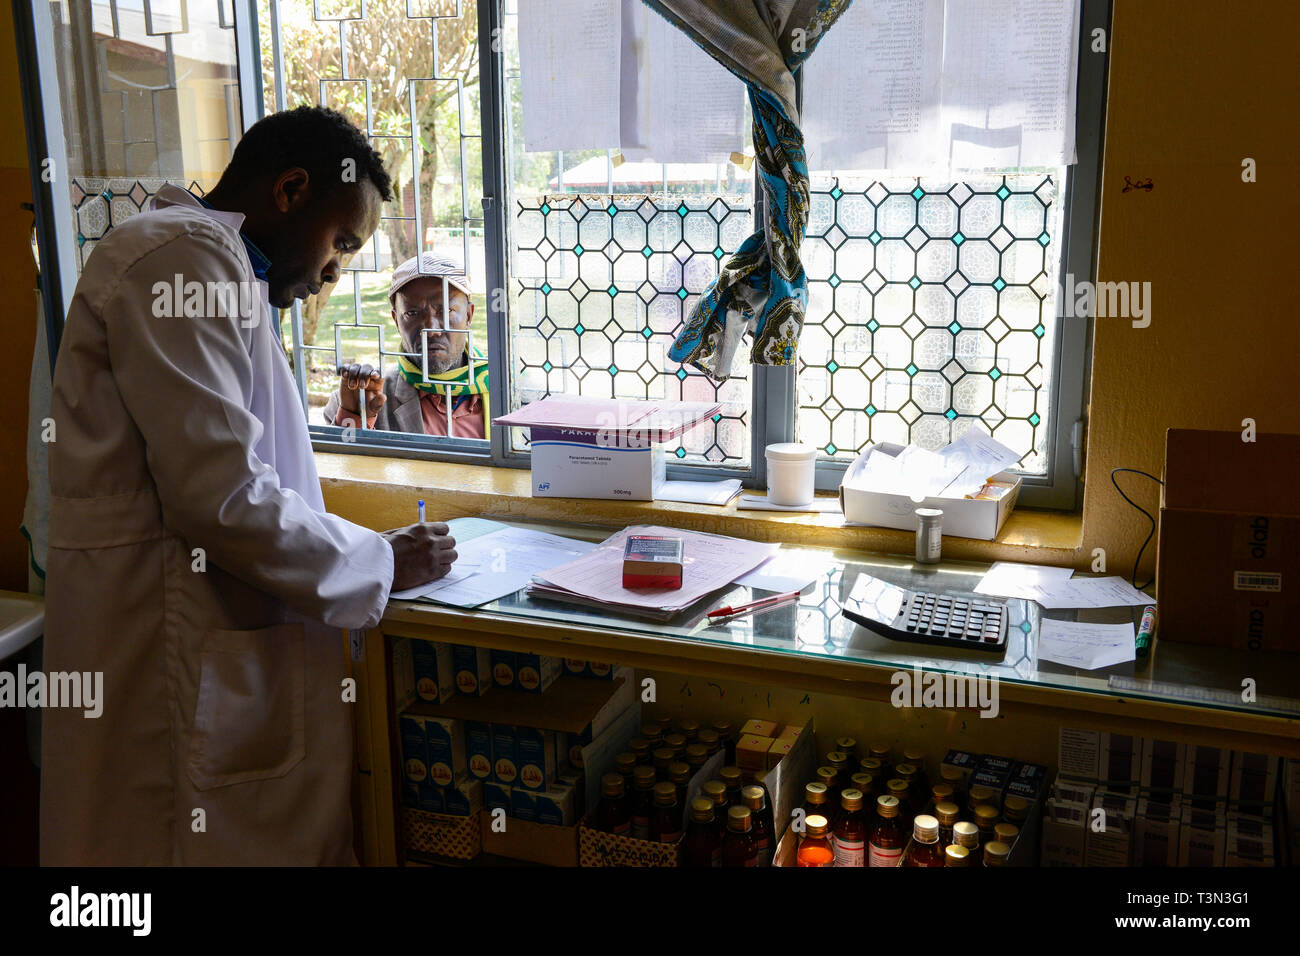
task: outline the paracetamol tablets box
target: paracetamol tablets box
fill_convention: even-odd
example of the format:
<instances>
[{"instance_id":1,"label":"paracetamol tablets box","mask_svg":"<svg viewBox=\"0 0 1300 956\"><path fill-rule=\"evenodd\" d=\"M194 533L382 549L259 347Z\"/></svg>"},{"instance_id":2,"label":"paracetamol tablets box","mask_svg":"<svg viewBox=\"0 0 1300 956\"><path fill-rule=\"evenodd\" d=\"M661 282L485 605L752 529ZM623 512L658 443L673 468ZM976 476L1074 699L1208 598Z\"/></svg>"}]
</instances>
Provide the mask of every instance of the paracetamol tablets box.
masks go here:
<instances>
[{"instance_id":1,"label":"paracetamol tablets box","mask_svg":"<svg viewBox=\"0 0 1300 956\"><path fill-rule=\"evenodd\" d=\"M445 812L445 801L444 788L434 785L430 780L419 786L419 809L426 812L441 814Z\"/></svg>"},{"instance_id":2,"label":"paracetamol tablets box","mask_svg":"<svg viewBox=\"0 0 1300 956\"><path fill-rule=\"evenodd\" d=\"M793 748L795 744L794 738L776 738L772 742L767 754L767 769L772 769L780 762L782 758L789 754Z\"/></svg>"},{"instance_id":3,"label":"paracetamol tablets box","mask_svg":"<svg viewBox=\"0 0 1300 956\"><path fill-rule=\"evenodd\" d=\"M572 676L585 676L589 662L581 659L567 658L563 658L563 665L564 672Z\"/></svg>"},{"instance_id":4,"label":"paracetamol tablets box","mask_svg":"<svg viewBox=\"0 0 1300 956\"><path fill-rule=\"evenodd\" d=\"M1189 745L1186 749L1183 794L1197 802L1227 798L1228 788L1231 753L1228 749Z\"/></svg>"},{"instance_id":5,"label":"paracetamol tablets box","mask_svg":"<svg viewBox=\"0 0 1300 956\"><path fill-rule=\"evenodd\" d=\"M412 640L411 644L415 686L417 697L421 700L434 703L447 699L454 693L454 671L450 645L420 640Z\"/></svg>"},{"instance_id":6,"label":"paracetamol tablets box","mask_svg":"<svg viewBox=\"0 0 1300 956\"><path fill-rule=\"evenodd\" d=\"M1061 728L1058 740L1058 770L1062 775L1102 783L1111 791L1127 792L1138 786L1141 778L1143 743L1142 738L1096 731Z\"/></svg>"},{"instance_id":7,"label":"paracetamol tablets box","mask_svg":"<svg viewBox=\"0 0 1300 956\"><path fill-rule=\"evenodd\" d=\"M794 741L802 732L804 727L796 725L785 725L781 730L777 738L779 740L787 740Z\"/></svg>"},{"instance_id":8,"label":"paracetamol tablets box","mask_svg":"<svg viewBox=\"0 0 1300 956\"><path fill-rule=\"evenodd\" d=\"M1091 825L1091 817L1086 828L1086 866L1096 866L1127 867L1132 865L1134 850L1134 822L1138 799L1130 794L1100 789L1095 796L1092 809L1104 811L1105 827L1101 830L1094 830Z\"/></svg>"},{"instance_id":9,"label":"paracetamol tablets box","mask_svg":"<svg viewBox=\"0 0 1300 956\"><path fill-rule=\"evenodd\" d=\"M512 812L512 788L492 781L485 781L483 785L483 798L484 804L489 810L504 809L508 817Z\"/></svg>"},{"instance_id":10,"label":"paracetamol tablets box","mask_svg":"<svg viewBox=\"0 0 1300 956\"><path fill-rule=\"evenodd\" d=\"M515 677L514 688L528 692L539 693L546 691L558 677L561 671L560 658L551 656L520 652L516 656Z\"/></svg>"},{"instance_id":11,"label":"paracetamol tablets box","mask_svg":"<svg viewBox=\"0 0 1300 956\"><path fill-rule=\"evenodd\" d=\"M1144 744L1142 761L1141 786L1143 792L1157 796L1182 793L1185 755L1186 748L1185 744L1149 739Z\"/></svg>"},{"instance_id":12,"label":"paracetamol tablets box","mask_svg":"<svg viewBox=\"0 0 1300 956\"><path fill-rule=\"evenodd\" d=\"M544 790L556 781L557 770L555 731L526 727L517 727L515 735L515 749L518 771L517 786L534 791Z\"/></svg>"},{"instance_id":13,"label":"paracetamol tablets box","mask_svg":"<svg viewBox=\"0 0 1300 956\"><path fill-rule=\"evenodd\" d=\"M592 725L588 724L580 733L566 733L557 735L557 757L561 758L559 762L581 770L583 764L582 748L591 743L594 738L592 731Z\"/></svg>"},{"instance_id":14,"label":"paracetamol tablets box","mask_svg":"<svg viewBox=\"0 0 1300 956\"><path fill-rule=\"evenodd\" d=\"M449 815L466 817L474 814L483 808L483 783L478 780L461 780L454 786L443 788L444 813Z\"/></svg>"},{"instance_id":15,"label":"paracetamol tablets box","mask_svg":"<svg viewBox=\"0 0 1300 956\"><path fill-rule=\"evenodd\" d=\"M458 719L427 716L423 718L430 779L436 786L449 787L468 776L463 723Z\"/></svg>"},{"instance_id":16,"label":"paracetamol tablets box","mask_svg":"<svg viewBox=\"0 0 1300 956\"><path fill-rule=\"evenodd\" d=\"M425 730L423 717L403 714L399 720L399 730L401 741L404 775L406 781L417 786L427 782L429 775Z\"/></svg>"},{"instance_id":17,"label":"paracetamol tablets box","mask_svg":"<svg viewBox=\"0 0 1300 956\"><path fill-rule=\"evenodd\" d=\"M520 787L511 788L511 807L510 816L515 818L532 822L536 822L537 804L537 792Z\"/></svg>"},{"instance_id":18,"label":"paracetamol tablets box","mask_svg":"<svg viewBox=\"0 0 1300 956\"><path fill-rule=\"evenodd\" d=\"M735 755L736 765L750 777L757 772L767 769L767 761L773 738L749 734L742 735L737 743Z\"/></svg>"},{"instance_id":19,"label":"paracetamol tablets box","mask_svg":"<svg viewBox=\"0 0 1300 956\"><path fill-rule=\"evenodd\" d=\"M750 735L754 736L772 738L776 736L779 725L776 721L757 719L751 719L742 726L740 733L742 737Z\"/></svg>"},{"instance_id":20,"label":"paracetamol tablets box","mask_svg":"<svg viewBox=\"0 0 1300 956\"><path fill-rule=\"evenodd\" d=\"M1267 815L1264 811L1270 811L1274 804L1278 773L1279 757L1241 752L1233 752L1229 794L1230 804L1234 809L1244 809L1250 812Z\"/></svg>"},{"instance_id":21,"label":"paracetamol tablets box","mask_svg":"<svg viewBox=\"0 0 1300 956\"><path fill-rule=\"evenodd\" d=\"M466 758L469 775L472 779L487 780L493 777L492 728L491 723L476 721L465 721L464 726L466 749Z\"/></svg>"},{"instance_id":22,"label":"paracetamol tablets box","mask_svg":"<svg viewBox=\"0 0 1300 956\"><path fill-rule=\"evenodd\" d=\"M1266 819L1249 815L1230 813L1227 818L1225 856L1225 865L1232 867L1239 866L1270 867L1275 866L1273 825Z\"/></svg>"},{"instance_id":23,"label":"paracetamol tablets box","mask_svg":"<svg viewBox=\"0 0 1300 956\"><path fill-rule=\"evenodd\" d=\"M490 653L491 671L494 684L499 687L508 688L515 686L516 652L497 649L492 649Z\"/></svg>"},{"instance_id":24,"label":"paracetamol tablets box","mask_svg":"<svg viewBox=\"0 0 1300 956\"><path fill-rule=\"evenodd\" d=\"M1042 765L1024 762L1015 762L1012 767L1009 778L1003 793L1003 798L1014 795L1035 803L1041 798L1046 787L1047 768Z\"/></svg>"},{"instance_id":25,"label":"paracetamol tablets box","mask_svg":"<svg viewBox=\"0 0 1300 956\"><path fill-rule=\"evenodd\" d=\"M1181 826L1178 865L1182 867L1195 866L1224 866L1226 843L1226 818L1222 811L1202 810L1185 807Z\"/></svg>"},{"instance_id":26,"label":"paracetamol tablets box","mask_svg":"<svg viewBox=\"0 0 1300 956\"><path fill-rule=\"evenodd\" d=\"M513 788L518 782L518 759L516 745L516 728L512 725L493 723L492 729L493 781Z\"/></svg>"},{"instance_id":27,"label":"paracetamol tablets box","mask_svg":"<svg viewBox=\"0 0 1300 956\"><path fill-rule=\"evenodd\" d=\"M1144 796L1139 799L1135 824L1136 846L1135 865L1147 867L1172 867L1177 865L1181 819L1181 794L1173 793L1162 797Z\"/></svg>"},{"instance_id":28,"label":"paracetamol tablets box","mask_svg":"<svg viewBox=\"0 0 1300 956\"><path fill-rule=\"evenodd\" d=\"M452 644L452 654L455 686L458 693L468 696L482 696L492 687L491 662L491 649L469 645Z\"/></svg>"},{"instance_id":29,"label":"paracetamol tablets box","mask_svg":"<svg viewBox=\"0 0 1300 956\"><path fill-rule=\"evenodd\" d=\"M956 750L950 750L941 762L941 767L950 767L959 771L964 782L969 783L970 778L977 768L979 759L978 755Z\"/></svg>"},{"instance_id":30,"label":"paracetamol tablets box","mask_svg":"<svg viewBox=\"0 0 1300 956\"><path fill-rule=\"evenodd\" d=\"M586 670L583 676L590 679L607 680L614 680L622 677L627 681L632 681L633 668L627 665L616 665L609 663L592 661L588 661Z\"/></svg>"}]
</instances>

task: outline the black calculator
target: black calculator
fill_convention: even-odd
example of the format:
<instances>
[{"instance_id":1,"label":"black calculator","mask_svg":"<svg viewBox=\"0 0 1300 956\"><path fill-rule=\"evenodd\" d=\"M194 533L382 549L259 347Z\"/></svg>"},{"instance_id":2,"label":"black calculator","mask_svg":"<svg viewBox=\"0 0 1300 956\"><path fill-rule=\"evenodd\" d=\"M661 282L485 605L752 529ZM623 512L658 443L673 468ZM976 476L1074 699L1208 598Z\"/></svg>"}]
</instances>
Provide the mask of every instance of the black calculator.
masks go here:
<instances>
[{"instance_id":1,"label":"black calculator","mask_svg":"<svg viewBox=\"0 0 1300 956\"><path fill-rule=\"evenodd\" d=\"M861 575L840 610L846 618L888 639L1003 655L1007 646L1009 612L1006 604L976 595L953 595L903 588L870 576Z\"/></svg>"}]
</instances>

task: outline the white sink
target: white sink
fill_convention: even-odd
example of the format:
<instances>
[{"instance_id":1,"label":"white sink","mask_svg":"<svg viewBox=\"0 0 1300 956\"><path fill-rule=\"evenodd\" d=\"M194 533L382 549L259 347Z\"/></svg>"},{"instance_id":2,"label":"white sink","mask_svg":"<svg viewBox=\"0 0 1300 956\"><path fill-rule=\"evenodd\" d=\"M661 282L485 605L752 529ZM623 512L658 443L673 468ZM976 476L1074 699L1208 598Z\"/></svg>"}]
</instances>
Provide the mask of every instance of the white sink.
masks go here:
<instances>
[{"instance_id":1,"label":"white sink","mask_svg":"<svg viewBox=\"0 0 1300 956\"><path fill-rule=\"evenodd\" d=\"M17 652L39 637L43 633L44 601L41 596L18 592L0 590L0 661Z\"/></svg>"}]
</instances>

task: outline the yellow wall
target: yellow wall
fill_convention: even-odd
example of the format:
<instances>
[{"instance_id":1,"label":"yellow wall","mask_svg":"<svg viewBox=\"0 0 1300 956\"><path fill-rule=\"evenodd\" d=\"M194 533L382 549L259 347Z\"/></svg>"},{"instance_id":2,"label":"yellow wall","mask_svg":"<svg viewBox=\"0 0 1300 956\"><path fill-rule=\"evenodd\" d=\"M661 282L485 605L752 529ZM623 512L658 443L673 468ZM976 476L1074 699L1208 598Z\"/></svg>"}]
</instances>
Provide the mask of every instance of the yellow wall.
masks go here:
<instances>
[{"instance_id":1,"label":"yellow wall","mask_svg":"<svg viewBox=\"0 0 1300 956\"><path fill-rule=\"evenodd\" d=\"M1122 318L1096 320L1084 505L1084 546L1078 567L1086 567L1094 547L1106 548L1109 570L1127 575L1149 524L1116 494L1108 475L1114 467L1135 467L1160 476L1167 427L1240 429L1243 418L1254 418L1262 432L1300 433L1300 403L1295 398L1300 342L1295 286L1299 209L1296 106L1300 101L1300 79L1295 68L1294 38L1300 30L1300 9L1292 4L1249 2L1226 5L1208 0L1116 0L1113 19L1098 281L1149 281L1152 285L1151 324L1139 330ZM1135 474L1117 476L1132 498L1155 513L1159 487ZM1258 182L1242 183L1242 161L1249 156L1258 162ZM1125 176L1153 180L1154 189L1122 192ZM1144 581L1156 556L1154 538L1143 557Z\"/></svg>"},{"instance_id":2,"label":"yellow wall","mask_svg":"<svg viewBox=\"0 0 1300 956\"><path fill-rule=\"evenodd\" d=\"M6 362L14 371L5 401L0 402L0 460L6 463L0 470L0 589L27 591L27 545L19 533L26 490L27 385L36 327L34 288L37 274L28 243L33 216L20 208L20 203L32 201L18 74L13 18L9 9L0 14L0 289L6 290L6 307L0 311L0 337L4 341Z\"/></svg>"}]
</instances>

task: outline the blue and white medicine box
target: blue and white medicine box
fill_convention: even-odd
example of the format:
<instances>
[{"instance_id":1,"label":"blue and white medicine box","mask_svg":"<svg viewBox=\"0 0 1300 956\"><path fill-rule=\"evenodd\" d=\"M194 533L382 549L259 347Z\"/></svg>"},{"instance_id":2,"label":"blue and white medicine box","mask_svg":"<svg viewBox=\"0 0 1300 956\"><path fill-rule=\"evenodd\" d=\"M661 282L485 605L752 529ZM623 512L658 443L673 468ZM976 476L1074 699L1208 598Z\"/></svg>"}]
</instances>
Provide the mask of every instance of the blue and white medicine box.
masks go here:
<instances>
[{"instance_id":1,"label":"blue and white medicine box","mask_svg":"<svg viewBox=\"0 0 1300 956\"><path fill-rule=\"evenodd\" d=\"M647 434L610 429L600 431L532 426L530 447L533 496L607 499L654 500L667 475L664 444L651 440Z\"/></svg>"}]
</instances>

